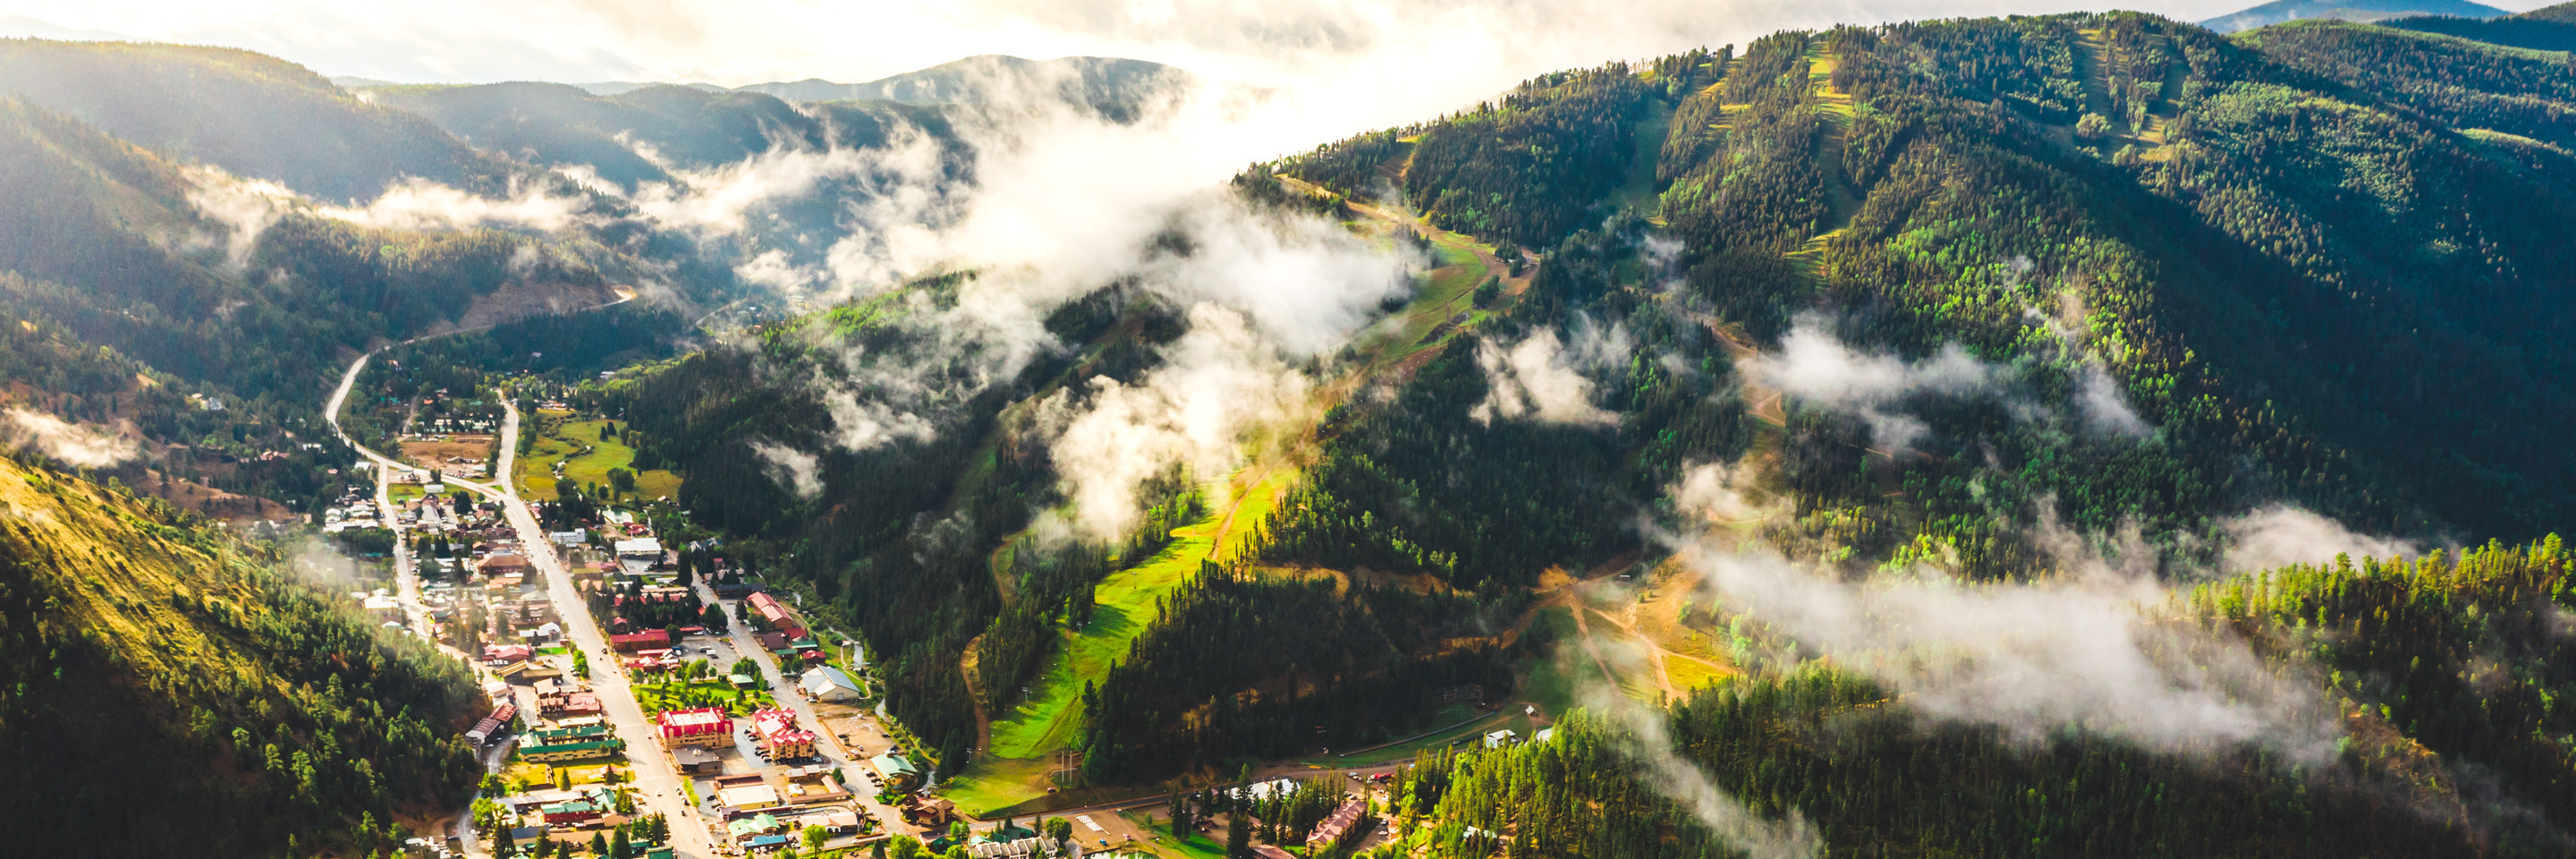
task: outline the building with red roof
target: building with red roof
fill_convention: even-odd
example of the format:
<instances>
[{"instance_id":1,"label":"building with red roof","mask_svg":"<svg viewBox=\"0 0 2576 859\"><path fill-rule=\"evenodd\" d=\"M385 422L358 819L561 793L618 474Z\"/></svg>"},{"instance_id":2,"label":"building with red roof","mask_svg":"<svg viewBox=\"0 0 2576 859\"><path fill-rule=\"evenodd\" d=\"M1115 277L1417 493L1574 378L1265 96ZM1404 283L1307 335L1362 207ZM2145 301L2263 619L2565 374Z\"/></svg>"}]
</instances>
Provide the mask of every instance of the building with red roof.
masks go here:
<instances>
[{"instance_id":1,"label":"building with red roof","mask_svg":"<svg viewBox=\"0 0 2576 859\"><path fill-rule=\"evenodd\" d=\"M657 737L665 748L689 746L720 747L732 744L734 736L734 722L723 708L706 707L693 709L664 711L656 715Z\"/></svg>"},{"instance_id":2,"label":"building with red roof","mask_svg":"<svg viewBox=\"0 0 2576 859\"><path fill-rule=\"evenodd\" d=\"M637 632L619 634L610 636L610 642L615 650L623 652L631 652L656 649L667 650L671 645L669 634L665 629L650 629Z\"/></svg>"},{"instance_id":3,"label":"building with red roof","mask_svg":"<svg viewBox=\"0 0 2576 859\"><path fill-rule=\"evenodd\" d=\"M800 758L815 756L818 738L814 733L799 728L795 715L790 711L780 707L754 712L751 717L751 728L758 740L758 748L762 754L772 760Z\"/></svg>"}]
</instances>

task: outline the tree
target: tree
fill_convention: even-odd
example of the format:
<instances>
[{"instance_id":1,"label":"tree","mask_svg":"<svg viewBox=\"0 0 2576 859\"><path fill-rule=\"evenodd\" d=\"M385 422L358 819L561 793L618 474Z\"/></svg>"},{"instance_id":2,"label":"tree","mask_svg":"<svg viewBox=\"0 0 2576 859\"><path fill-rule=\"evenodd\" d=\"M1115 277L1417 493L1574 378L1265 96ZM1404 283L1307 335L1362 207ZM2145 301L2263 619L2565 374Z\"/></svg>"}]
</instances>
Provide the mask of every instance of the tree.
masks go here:
<instances>
[{"instance_id":1,"label":"tree","mask_svg":"<svg viewBox=\"0 0 2576 859\"><path fill-rule=\"evenodd\" d=\"M631 843L629 834L626 828L622 826L616 829L609 856L613 859L626 859L630 854Z\"/></svg>"},{"instance_id":2,"label":"tree","mask_svg":"<svg viewBox=\"0 0 2576 859\"><path fill-rule=\"evenodd\" d=\"M1250 838L1251 827L1239 811L1228 815L1228 836L1226 856L1230 859L1251 859Z\"/></svg>"},{"instance_id":3,"label":"tree","mask_svg":"<svg viewBox=\"0 0 2576 859\"><path fill-rule=\"evenodd\" d=\"M594 855L604 857L609 856L609 844L604 833L594 833L590 849Z\"/></svg>"},{"instance_id":4,"label":"tree","mask_svg":"<svg viewBox=\"0 0 2576 859\"><path fill-rule=\"evenodd\" d=\"M1044 820L1043 828L1047 837L1060 843L1071 840L1073 833L1071 819L1060 817Z\"/></svg>"},{"instance_id":5,"label":"tree","mask_svg":"<svg viewBox=\"0 0 2576 859\"><path fill-rule=\"evenodd\" d=\"M808 825L802 831L802 842L805 851L810 854L819 854L828 839L828 833L822 826Z\"/></svg>"},{"instance_id":6,"label":"tree","mask_svg":"<svg viewBox=\"0 0 2576 859\"><path fill-rule=\"evenodd\" d=\"M972 834L970 825L962 820L952 822L949 828L949 839L953 842L962 842L968 839Z\"/></svg>"},{"instance_id":7,"label":"tree","mask_svg":"<svg viewBox=\"0 0 2576 859\"><path fill-rule=\"evenodd\" d=\"M556 788L560 790L568 790L571 786L571 777L568 769L561 767L553 767L553 781Z\"/></svg>"},{"instance_id":8,"label":"tree","mask_svg":"<svg viewBox=\"0 0 2576 859\"><path fill-rule=\"evenodd\" d=\"M922 859L930 854L921 841L915 837L904 835L897 835L889 840L889 859Z\"/></svg>"}]
</instances>

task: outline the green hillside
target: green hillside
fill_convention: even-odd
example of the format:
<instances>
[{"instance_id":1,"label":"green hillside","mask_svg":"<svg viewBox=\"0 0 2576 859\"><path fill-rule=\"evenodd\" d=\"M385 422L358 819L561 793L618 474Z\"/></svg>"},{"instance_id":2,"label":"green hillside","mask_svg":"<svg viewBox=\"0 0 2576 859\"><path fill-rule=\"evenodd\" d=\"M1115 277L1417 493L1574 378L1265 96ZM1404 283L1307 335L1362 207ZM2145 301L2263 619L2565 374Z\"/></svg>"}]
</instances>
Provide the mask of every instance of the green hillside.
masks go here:
<instances>
[{"instance_id":1,"label":"green hillside","mask_svg":"<svg viewBox=\"0 0 2576 859\"><path fill-rule=\"evenodd\" d=\"M0 460L0 650L13 656L0 662L0 799L9 809L11 849L34 855L90 856L363 854L391 843L395 823L435 818L462 805L482 771L460 733L483 705L469 673L416 640L388 634L333 594L296 580L273 547L245 546L168 508L46 469ZM132 825L138 802L151 808L153 826Z\"/></svg>"},{"instance_id":2,"label":"green hillside","mask_svg":"<svg viewBox=\"0 0 2576 859\"><path fill-rule=\"evenodd\" d=\"M503 193L514 170L507 162L479 152L416 115L364 102L300 66L246 50L181 45L0 39L0 91L85 120L118 137L180 161L213 164L241 176L274 181L319 199L365 202L405 177L418 177L477 192Z\"/></svg>"}]
</instances>

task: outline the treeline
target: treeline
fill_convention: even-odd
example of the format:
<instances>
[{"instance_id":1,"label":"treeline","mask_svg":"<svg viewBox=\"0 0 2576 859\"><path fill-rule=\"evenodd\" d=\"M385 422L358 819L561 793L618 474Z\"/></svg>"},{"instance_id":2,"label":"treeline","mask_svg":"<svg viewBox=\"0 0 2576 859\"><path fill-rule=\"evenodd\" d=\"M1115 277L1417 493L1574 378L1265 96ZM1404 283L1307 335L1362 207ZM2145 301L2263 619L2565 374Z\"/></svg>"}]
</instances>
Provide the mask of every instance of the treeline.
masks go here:
<instances>
[{"instance_id":1,"label":"treeline","mask_svg":"<svg viewBox=\"0 0 2576 859\"><path fill-rule=\"evenodd\" d=\"M461 805L482 769L460 732L483 705L470 673L417 640L387 633L335 595L295 580L275 547L245 547L158 502L136 502L65 476L8 464L0 465L0 492L19 515L0 535L0 646L19 657L0 662L0 797L14 810L11 838L22 849L57 855L165 855L182 851L254 856L360 853L391 847L401 837L395 819ZM153 826L133 826L137 797L148 797Z\"/></svg>"},{"instance_id":2,"label":"treeline","mask_svg":"<svg viewBox=\"0 0 2576 859\"><path fill-rule=\"evenodd\" d=\"M1101 579L1153 557L1172 542L1171 530L1202 519L1207 512L1203 494L1193 485L1187 473L1177 468L1141 486L1140 496L1150 504L1127 540L1116 546L1103 546L1077 539L1064 546L1045 547L1037 537L1022 537L1005 550L1011 561L997 573L1018 573L1008 604L973 646L977 686L987 711L1006 710L1018 702L1021 692L1055 653L1063 637L1058 624L1077 631L1088 625L1095 605L1094 588Z\"/></svg>"},{"instance_id":3,"label":"treeline","mask_svg":"<svg viewBox=\"0 0 2576 859\"><path fill-rule=\"evenodd\" d=\"M1491 596L1457 593L1416 593L1399 587L1351 586L1346 593L1333 581L1245 574L1205 561L1199 574L1161 606L1158 619L1097 686L1084 689L1084 726L1077 744L1086 778L1106 784L1156 780L1207 766L1227 773L1251 761L1390 740L1417 729L1441 704L1436 691L1465 684L1508 689L1512 677L1500 651L1490 644L1443 647L1450 637L1489 635L1517 618L1528 597L1506 589Z\"/></svg>"},{"instance_id":4,"label":"treeline","mask_svg":"<svg viewBox=\"0 0 2576 859\"><path fill-rule=\"evenodd\" d=\"M876 654L891 713L935 752L942 776L962 768L975 736L974 702L961 661L970 641L992 629L1004 608L989 554L1057 499L1048 450L1005 407L1096 374L1131 380L1154 365L1153 347L1183 334L1180 316L1138 291L1114 284L1054 310L1044 324L1070 351L1039 354L1015 379L985 380L975 356L932 347L947 335L925 311L950 307L967 273L932 278L764 331L752 347L710 349L587 393L602 411L625 415L664 463L686 474L679 501L694 522L727 533L730 550L812 590L808 609L858 632ZM934 432L854 450L839 443L823 396L838 384L873 403L886 393L850 376L877 372L924 373L924 388L975 391L969 395L890 405L921 417ZM998 670L1022 671L1038 662L1043 636L1035 614L1054 611L1051 596L1035 601L995 642ZM754 445L786 445L815 456L812 497L797 496L798 477ZM1088 590L1066 584L1096 575L1082 567L1067 575L1041 572L1038 590L1072 599ZM808 384L813 369L827 374L820 384ZM916 366L932 354L945 363Z\"/></svg>"},{"instance_id":5,"label":"treeline","mask_svg":"<svg viewBox=\"0 0 2576 859\"><path fill-rule=\"evenodd\" d=\"M1253 552L1270 561L1437 576L1463 587L1526 586L1552 564L1578 570L1640 545L1630 526L1687 462L1732 459L1752 440L1732 387L1734 368L1686 309L1658 296L1650 273L1626 263L1640 232L1622 229L1620 237L1588 230L1571 237L1543 261L1528 294L1486 333L1456 338L1398 389L1391 403L1339 405L1325 418L1323 456L1270 514ZM1565 340L1556 357L1591 386L1600 424L1556 423L1481 410L1504 392L1484 363L1536 336L1559 337Z\"/></svg>"}]
</instances>

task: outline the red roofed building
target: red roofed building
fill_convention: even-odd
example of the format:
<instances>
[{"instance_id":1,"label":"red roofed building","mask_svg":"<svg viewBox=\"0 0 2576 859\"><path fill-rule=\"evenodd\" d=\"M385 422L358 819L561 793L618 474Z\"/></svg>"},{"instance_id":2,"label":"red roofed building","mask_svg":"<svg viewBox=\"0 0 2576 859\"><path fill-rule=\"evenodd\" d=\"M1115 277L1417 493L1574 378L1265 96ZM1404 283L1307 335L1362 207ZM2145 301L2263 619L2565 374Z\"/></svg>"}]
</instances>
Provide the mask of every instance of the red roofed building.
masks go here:
<instances>
[{"instance_id":1,"label":"red roofed building","mask_svg":"<svg viewBox=\"0 0 2576 859\"><path fill-rule=\"evenodd\" d=\"M493 644L484 646L483 657L485 662L502 664L529 659L533 654L531 646L518 644L510 645Z\"/></svg>"},{"instance_id":2,"label":"red roofed building","mask_svg":"<svg viewBox=\"0 0 2576 859\"><path fill-rule=\"evenodd\" d=\"M620 652L631 652L656 649L667 650L671 644L667 630L651 629L638 632L619 634L610 636L612 647Z\"/></svg>"},{"instance_id":3,"label":"red roofed building","mask_svg":"<svg viewBox=\"0 0 2576 859\"><path fill-rule=\"evenodd\" d=\"M573 692L567 698L562 712L569 715L601 714L605 708L596 694L589 692Z\"/></svg>"},{"instance_id":4,"label":"red roofed building","mask_svg":"<svg viewBox=\"0 0 2576 859\"><path fill-rule=\"evenodd\" d=\"M661 744L666 748L689 746L720 747L733 743L734 723L723 708L708 707L694 709L665 711L656 715L657 733Z\"/></svg>"},{"instance_id":5,"label":"red roofed building","mask_svg":"<svg viewBox=\"0 0 2576 859\"><path fill-rule=\"evenodd\" d=\"M786 637L792 639L806 637L806 630L790 611L765 592L754 592L745 601L772 628L786 633Z\"/></svg>"},{"instance_id":6,"label":"red roofed building","mask_svg":"<svg viewBox=\"0 0 2576 859\"><path fill-rule=\"evenodd\" d=\"M819 738L813 733L799 728L794 713L782 708L774 708L753 713L751 728L759 739L758 748L765 757L774 760L810 757L816 754L816 744Z\"/></svg>"}]
</instances>

